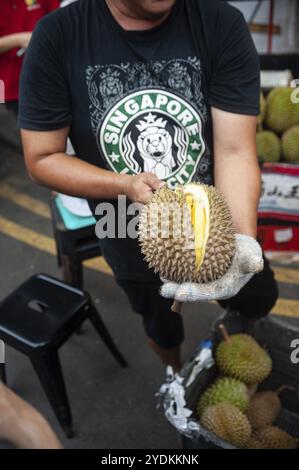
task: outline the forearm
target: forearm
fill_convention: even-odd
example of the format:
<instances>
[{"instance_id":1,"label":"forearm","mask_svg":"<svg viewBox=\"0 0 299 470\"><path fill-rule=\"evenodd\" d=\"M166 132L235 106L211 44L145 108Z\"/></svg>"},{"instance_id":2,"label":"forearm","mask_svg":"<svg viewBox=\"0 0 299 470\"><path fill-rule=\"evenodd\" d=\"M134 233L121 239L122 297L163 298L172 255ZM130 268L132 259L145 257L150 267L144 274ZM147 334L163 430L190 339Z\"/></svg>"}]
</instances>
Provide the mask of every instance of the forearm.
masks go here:
<instances>
[{"instance_id":1,"label":"forearm","mask_svg":"<svg viewBox=\"0 0 299 470\"><path fill-rule=\"evenodd\" d=\"M62 448L60 442L47 422L39 412L0 382L0 405L1 409L0 424L0 438L9 442L17 448L28 449L58 449Z\"/></svg>"},{"instance_id":2,"label":"forearm","mask_svg":"<svg viewBox=\"0 0 299 470\"><path fill-rule=\"evenodd\" d=\"M137 175L116 174L112 171L105 170L76 157L65 155L65 151L69 127L65 127L54 131L33 131L21 129L21 133L26 166L29 173L34 181L49 188L68 195L92 199L115 199L119 195L124 195L134 202L145 203L150 199L154 191L161 187L161 182L153 173L141 173Z\"/></svg>"},{"instance_id":3,"label":"forearm","mask_svg":"<svg viewBox=\"0 0 299 470\"><path fill-rule=\"evenodd\" d=\"M2 54L14 48L19 47L19 36L16 32L16 34L12 34L1 37L0 38L0 54Z\"/></svg>"},{"instance_id":4,"label":"forearm","mask_svg":"<svg viewBox=\"0 0 299 470\"><path fill-rule=\"evenodd\" d=\"M59 153L42 158L33 166L29 168L30 175L36 182L53 190L70 195L80 197L94 199L114 199L120 194L124 194L124 182L128 177L125 175L118 175L113 172L99 168L78 158L69 156L63 153Z\"/></svg>"},{"instance_id":5,"label":"forearm","mask_svg":"<svg viewBox=\"0 0 299 470\"><path fill-rule=\"evenodd\" d=\"M215 166L215 185L223 194L230 208L234 222L235 228L237 232L251 236L255 238L257 233L257 209L260 196L261 186L261 179L260 172L257 160L254 155L244 152L240 153L236 152L228 155L222 154Z\"/></svg>"}]
</instances>

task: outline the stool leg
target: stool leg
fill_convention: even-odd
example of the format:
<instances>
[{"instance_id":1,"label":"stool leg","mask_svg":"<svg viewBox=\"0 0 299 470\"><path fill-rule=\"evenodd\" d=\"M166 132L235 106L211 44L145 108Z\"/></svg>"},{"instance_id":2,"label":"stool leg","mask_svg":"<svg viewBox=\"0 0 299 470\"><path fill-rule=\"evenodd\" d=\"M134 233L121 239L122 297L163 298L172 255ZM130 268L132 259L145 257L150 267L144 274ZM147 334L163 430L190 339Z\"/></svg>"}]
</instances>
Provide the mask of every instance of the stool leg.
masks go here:
<instances>
[{"instance_id":1,"label":"stool leg","mask_svg":"<svg viewBox=\"0 0 299 470\"><path fill-rule=\"evenodd\" d=\"M7 379L5 363L1 363L0 366L0 377L1 381L5 384L7 384Z\"/></svg>"},{"instance_id":2,"label":"stool leg","mask_svg":"<svg viewBox=\"0 0 299 470\"><path fill-rule=\"evenodd\" d=\"M82 261L78 260L76 256L67 255L65 254L61 254L62 267L63 273L63 280L69 284L75 287L82 289L83 287L83 274Z\"/></svg>"},{"instance_id":3,"label":"stool leg","mask_svg":"<svg viewBox=\"0 0 299 470\"><path fill-rule=\"evenodd\" d=\"M89 314L88 314L91 322L101 338L108 348L112 354L122 367L126 367L128 364L116 346L111 336L101 318L98 312L92 303L90 305Z\"/></svg>"},{"instance_id":4,"label":"stool leg","mask_svg":"<svg viewBox=\"0 0 299 470\"><path fill-rule=\"evenodd\" d=\"M61 262L63 274L63 280L67 283L74 287L83 288L83 271L82 262L77 260L77 258L71 255L61 254ZM81 324L78 328L76 333L79 335L83 333L83 327Z\"/></svg>"},{"instance_id":5,"label":"stool leg","mask_svg":"<svg viewBox=\"0 0 299 470\"><path fill-rule=\"evenodd\" d=\"M30 358L33 366L36 372L57 418L67 437L71 439L74 435L72 421L71 411L65 385L59 357L57 351L53 350L49 351L35 352Z\"/></svg>"}]
</instances>

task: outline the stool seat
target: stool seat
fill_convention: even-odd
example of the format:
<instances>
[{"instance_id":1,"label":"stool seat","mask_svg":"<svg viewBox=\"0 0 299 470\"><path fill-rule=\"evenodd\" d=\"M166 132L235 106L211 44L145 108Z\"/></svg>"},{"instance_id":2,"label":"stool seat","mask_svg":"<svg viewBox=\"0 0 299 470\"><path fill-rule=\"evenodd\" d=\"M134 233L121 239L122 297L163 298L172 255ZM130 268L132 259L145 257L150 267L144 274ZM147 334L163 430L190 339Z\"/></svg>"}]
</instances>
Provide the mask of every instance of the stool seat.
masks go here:
<instances>
[{"instance_id":1,"label":"stool seat","mask_svg":"<svg viewBox=\"0 0 299 470\"><path fill-rule=\"evenodd\" d=\"M101 255L100 245L95 233L95 226L96 220L92 217L77 217L69 213L67 218L68 210L62 206L57 196L53 196L50 201L51 216L54 236L56 244L58 266L62 268L63 279L69 284L78 288L83 288L83 269L82 264L84 260L96 257ZM73 229L69 229L70 225L69 223L70 218L83 219L80 224L76 222Z\"/></svg>"},{"instance_id":2,"label":"stool seat","mask_svg":"<svg viewBox=\"0 0 299 470\"><path fill-rule=\"evenodd\" d=\"M9 334L11 341L14 337L18 342L21 342L31 347L41 347L46 344L55 342L58 347L62 338L61 331L65 340L67 330L75 328L74 323L81 323L84 316L82 310L89 300L88 296L81 290L68 286L60 281L45 275L39 274L29 279L25 282L3 301L0 304L0 334L5 342L5 335Z\"/></svg>"},{"instance_id":3,"label":"stool seat","mask_svg":"<svg viewBox=\"0 0 299 470\"><path fill-rule=\"evenodd\" d=\"M65 343L70 336L76 331L85 320L89 319L105 344L121 366L126 367L127 363L116 346L100 316L87 292L73 287L53 277L43 274L37 274L27 280L0 303L0 339L12 347L22 352L28 356L38 376L57 418L68 437L73 437L72 417L58 353L58 348ZM4 382L6 381L6 371L3 363L0 369L0 373Z\"/></svg>"}]
</instances>

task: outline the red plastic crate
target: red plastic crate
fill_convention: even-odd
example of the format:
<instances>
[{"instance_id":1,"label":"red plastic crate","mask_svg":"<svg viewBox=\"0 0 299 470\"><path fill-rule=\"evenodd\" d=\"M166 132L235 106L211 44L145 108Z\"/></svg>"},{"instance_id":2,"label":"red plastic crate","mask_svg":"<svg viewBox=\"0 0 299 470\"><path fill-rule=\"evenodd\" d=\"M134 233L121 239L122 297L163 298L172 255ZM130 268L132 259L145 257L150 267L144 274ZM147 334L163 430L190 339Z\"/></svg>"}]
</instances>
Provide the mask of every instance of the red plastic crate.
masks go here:
<instances>
[{"instance_id":1,"label":"red plastic crate","mask_svg":"<svg viewBox=\"0 0 299 470\"><path fill-rule=\"evenodd\" d=\"M258 228L258 239L264 250L265 251L286 251L299 252L299 227L290 225L260 225Z\"/></svg>"},{"instance_id":2,"label":"red plastic crate","mask_svg":"<svg viewBox=\"0 0 299 470\"><path fill-rule=\"evenodd\" d=\"M265 251L286 251L299 252L299 165L283 164L265 164L262 169L262 174L263 188L258 213L259 222L258 231L258 238L262 246Z\"/></svg>"}]
</instances>

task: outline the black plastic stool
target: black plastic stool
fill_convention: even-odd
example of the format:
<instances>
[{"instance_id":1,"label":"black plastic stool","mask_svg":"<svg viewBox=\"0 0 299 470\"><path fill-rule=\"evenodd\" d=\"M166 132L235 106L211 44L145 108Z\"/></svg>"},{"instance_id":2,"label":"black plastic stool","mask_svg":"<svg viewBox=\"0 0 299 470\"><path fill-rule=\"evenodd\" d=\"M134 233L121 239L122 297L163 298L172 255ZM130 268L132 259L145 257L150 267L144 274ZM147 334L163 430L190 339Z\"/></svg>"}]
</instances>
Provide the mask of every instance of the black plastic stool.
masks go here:
<instances>
[{"instance_id":1,"label":"black plastic stool","mask_svg":"<svg viewBox=\"0 0 299 470\"><path fill-rule=\"evenodd\" d=\"M105 344L122 367L128 366L126 361L115 345L108 331L89 296L86 292L70 286L48 275L39 274L31 277L0 303L0 338L6 343L29 357L43 387L55 414L58 420L68 437L73 437L73 431L71 411L65 385L59 357L58 350L86 319L90 320ZM7 381L4 365L1 369L2 380Z\"/></svg>"},{"instance_id":2,"label":"black plastic stool","mask_svg":"<svg viewBox=\"0 0 299 470\"><path fill-rule=\"evenodd\" d=\"M51 217L53 230L56 246L58 266L62 268L63 280L74 287L83 288L83 269L82 264L84 260L96 257L101 255L100 245L95 233L95 224L78 229L70 230L66 227L61 216L55 201L57 196L53 196L50 200Z\"/></svg>"}]
</instances>

